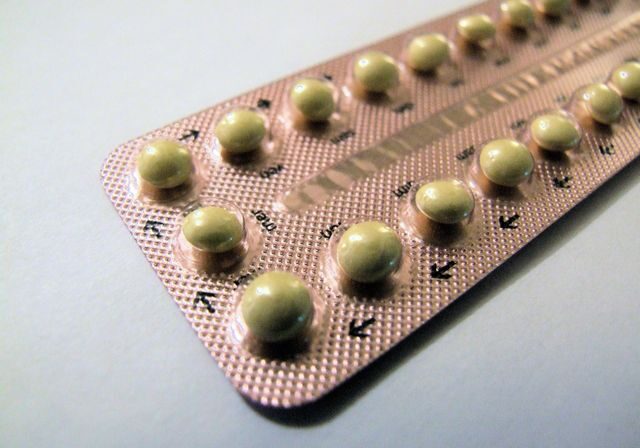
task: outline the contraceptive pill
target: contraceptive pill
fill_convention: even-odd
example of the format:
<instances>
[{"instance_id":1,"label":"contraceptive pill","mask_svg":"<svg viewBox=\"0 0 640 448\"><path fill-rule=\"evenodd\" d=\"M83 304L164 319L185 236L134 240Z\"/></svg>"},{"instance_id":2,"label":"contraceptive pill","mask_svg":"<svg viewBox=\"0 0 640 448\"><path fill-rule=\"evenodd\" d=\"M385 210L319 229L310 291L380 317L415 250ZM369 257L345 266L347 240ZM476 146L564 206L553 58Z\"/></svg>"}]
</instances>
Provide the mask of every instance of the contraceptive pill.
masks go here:
<instances>
[{"instance_id":1,"label":"contraceptive pill","mask_svg":"<svg viewBox=\"0 0 640 448\"><path fill-rule=\"evenodd\" d=\"M375 93L384 93L397 86L399 82L399 69L394 59L390 56L379 51L369 51L358 56L354 64L353 73L356 81L365 91Z\"/></svg>"},{"instance_id":2,"label":"contraceptive pill","mask_svg":"<svg viewBox=\"0 0 640 448\"><path fill-rule=\"evenodd\" d=\"M622 112L624 104L619 94L605 84L601 83L596 83L588 86L583 90L582 97L585 103L587 110L593 119L597 122L605 125L609 125L616 122Z\"/></svg>"},{"instance_id":3,"label":"contraceptive pill","mask_svg":"<svg viewBox=\"0 0 640 448\"><path fill-rule=\"evenodd\" d=\"M453 179L431 181L423 185L418 189L415 199L417 207L421 212L434 222L444 224L456 224L468 218L471 214L474 208L474 197L470 190L463 182Z\"/></svg>"},{"instance_id":4,"label":"contraceptive pill","mask_svg":"<svg viewBox=\"0 0 640 448\"><path fill-rule=\"evenodd\" d=\"M501 3L500 8L503 17L506 23L515 28L526 29L533 25L535 17L533 8L531 4L528 0L506 0Z\"/></svg>"},{"instance_id":5,"label":"contraceptive pill","mask_svg":"<svg viewBox=\"0 0 640 448\"><path fill-rule=\"evenodd\" d=\"M287 272L274 271L262 274L250 282L242 296L240 306L242 317L251 335L261 342L266 343L276 343L290 340L300 337L313 319L314 309L310 291L301 279L295 275Z\"/></svg>"},{"instance_id":6,"label":"contraceptive pill","mask_svg":"<svg viewBox=\"0 0 640 448\"><path fill-rule=\"evenodd\" d=\"M484 175L492 182L497 185L504 187L515 187L531 176L534 166L534 159L527 147L521 142L511 139L497 139L487 143L482 147L479 160L481 169Z\"/></svg>"},{"instance_id":7,"label":"contraceptive pill","mask_svg":"<svg viewBox=\"0 0 640 448\"><path fill-rule=\"evenodd\" d=\"M581 136L573 121L561 114L548 113L535 118L530 127L531 135L536 144L543 149L550 151L565 151L576 147L580 140Z\"/></svg>"},{"instance_id":8,"label":"contraceptive pill","mask_svg":"<svg viewBox=\"0 0 640 448\"><path fill-rule=\"evenodd\" d=\"M554 17L560 17L568 11L570 7L570 0L536 0L536 5L538 10L542 13L549 16Z\"/></svg>"},{"instance_id":9,"label":"contraceptive pill","mask_svg":"<svg viewBox=\"0 0 640 448\"><path fill-rule=\"evenodd\" d=\"M291 90L290 96L292 104L299 113L307 120L313 122L320 122L325 121L331 116L335 109L335 102L333 96L333 91L329 83L322 80L311 78L306 78L296 81Z\"/></svg>"},{"instance_id":10,"label":"contraceptive pill","mask_svg":"<svg viewBox=\"0 0 640 448\"><path fill-rule=\"evenodd\" d=\"M492 19L487 14L473 14L475 15L466 16L460 19L457 23L457 32L469 43L474 44L478 44L489 39L493 38L496 32L496 28Z\"/></svg>"},{"instance_id":11,"label":"contraceptive pill","mask_svg":"<svg viewBox=\"0 0 640 448\"><path fill-rule=\"evenodd\" d=\"M136 163L138 173L142 179L157 188L164 189L173 188L184 184L189 180L193 167L192 157L188 149L183 145L172 140L158 139L147 143L143 148L138 155Z\"/></svg>"},{"instance_id":12,"label":"contraceptive pill","mask_svg":"<svg viewBox=\"0 0 640 448\"><path fill-rule=\"evenodd\" d=\"M399 267L402 255L402 243L396 232L384 223L376 221L367 221L350 226L341 237L337 247L337 261L339 266L350 279L363 283L372 283L384 280Z\"/></svg>"},{"instance_id":13,"label":"contraceptive pill","mask_svg":"<svg viewBox=\"0 0 640 448\"><path fill-rule=\"evenodd\" d=\"M612 74L611 81L614 86L622 97L631 100L636 100L640 99L640 63L634 61L632 62L628 62L616 68Z\"/></svg>"},{"instance_id":14,"label":"contraceptive pill","mask_svg":"<svg viewBox=\"0 0 640 448\"><path fill-rule=\"evenodd\" d=\"M248 108L237 108L227 112L217 124L215 128L215 133L222 147L231 154L242 154L255 151L259 148L266 135L266 125L262 116L258 113Z\"/></svg>"},{"instance_id":15,"label":"contraceptive pill","mask_svg":"<svg viewBox=\"0 0 640 448\"><path fill-rule=\"evenodd\" d=\"M414 37L409 44L407 52L407 64L413 69L424 72L432 71L445 62L449 57L449 43L444 35L436 33L432 33Z\"/></svg>"},{"instance_id":16,"label":"contraceptive pill","mask_svg":"<svg viewBox=\"0 0 640 448\"><path fill-rule=\"evenodd\" d=\"M239 244L243 236L243 228L241 222L233 212L221 207L211 206L198 208L187 215L182 226L182 231L187 241L191 244L199 249L210 252L217 253L225 252L231 250Z\"/></svg>"}]
</instances>

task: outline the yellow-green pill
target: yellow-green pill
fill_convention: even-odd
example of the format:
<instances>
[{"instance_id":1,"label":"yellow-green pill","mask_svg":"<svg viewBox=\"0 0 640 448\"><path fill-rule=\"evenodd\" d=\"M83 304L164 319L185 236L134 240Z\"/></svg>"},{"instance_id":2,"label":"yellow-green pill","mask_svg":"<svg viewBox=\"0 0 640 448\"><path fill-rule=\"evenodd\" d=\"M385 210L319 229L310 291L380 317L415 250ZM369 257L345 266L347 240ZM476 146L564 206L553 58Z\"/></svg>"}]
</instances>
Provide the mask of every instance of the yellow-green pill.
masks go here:
<instances>
[{"instance_id":1,"label":"yellow-green pill","mask_svg":"<svg viewBox=\"0 0 640 448\"><path fill-rule=\"evenodd\" d=\"M376 93L383 93L395 87L399 81L399 70L395 61L392 57L384 53L377 51L369 51L357 57L354 67L354 77L358 84L366 91Z\"/></svg>"},{"instance_id":2,"label":"yellow-green pill","mask_svg":"<svg viewBox=\"0 0 640 448\"><path fill-rule=\"evenodd\" d=\"M199 208L188 214L184 221L182 228L183 235L188 242L199 249L210 252L217 253L226 252L236 247L242 240L244 231L241 223L236 214L222 207L209 206Z\"/></svg>"},{"instance_id":3,"label":"yellow-green pill","mask_svg":"<svg viewBox=\"0 0 640 448\"><path fill-rule=\"evenodd\" d=\"M266 134L266 128L265 121L259 113L247 108L238 108L226 113L218 123L215 129L215 133L220 143L225 150L232 154L241 154L253 151L259 148Z\"/></svg>"},{"instance_id":4,"label":"yellow-green pill","mask_svg":"<svg viewBox=\"0 0 640 448\"><path fill-rule=\"evenodd\" d=\"M310 292L302 280L290 273L278 271L274 271L260 275L249 284L241 298L240 309L243 319L252 335L260 341L270 343L292 340L302 335L308 327L313 317L314 309Z\"/></svg>"},{"instance_id":5,"label":"yellow-green pill","mask_svg":"<svg viewBox=\"0 0 640 448\"><path fill-rule=\"evenodd\" d=\"M485 176L492 182L500 186L509 187L515 187L530 176L534 167L534 159L526 146L518 141L510 139L498 139L490 142L483 146L480 155L480 167Z\"/></svg>"},{"instance_id":6,"label":"yellow-green pill","mask_svg":"<svg viewBox=\"0 0 640 448\"><path fill-rule=\"evenodd\" d=\"M586 87L583 92L583 96L588 112L594 120L602 124L608 125L614 123L619 117L622 112L624 104L620 95L612 89L606 85L601 83L597 83Z\"/></svg>"},{"instance_id":7,"label":"yellow-green pill","mask_svg":"<svg viewBox=\"0 0 640 448\"><path fill-rule=\"evenodd\" d=\"M617 68L613 73L611 77L611 81L614 86L623 97L630 100L640 100L640 63L636 62L628 62Z\"/></svg>"},{"instance_id":8,"label":"yellow-green pill","mask_svg":"<svg viewBox=\"0 0 640 448\"><path fill-rule=\"evenodd\" d=\"M307 120L314 122L319 122L326 121L335 110L335 105L333 95L333 90L329 83L318 79L310 78L299 80L295 83L290 93L291 102L298 112Z\"/></svg>"},{"instance_id":9,"label":"yellow-green pill","mask_svg":"<svg viewBox=\"0 0 640 448\"><path fill-rule=\"evenodd\" d=\"M416 204L419 210L430 219L435 222L443 224L456 224L468 218L471 214L474 208L474 198L468 187L459 180L452 179L450 180L439 180L427 183L420 187L416 194Z\"/></svg>"},{"instance_id":10,"label":"yellow-green pill","mask_svg":"<svg viewBox=\"0 0 640 448\"><path fill-rule=\"evenodd\" d=\"M567 12L570 6L570 0L537 0L536 5L537 9L542 13L549 16L556 17L561 16Z\"/></svg>"},{"instance_id":11,"label":"yellow-green pill","mask_svg":"<svg viewBox=\"0 0 640 448\"><path fill-rule=\"evenodd\" d=\"M512 27L525 29L531 26L534 22L534 11L531 3L527 0L508 0L501 3L500 7L504 21Z\"/></svg>"},{"instance_id":12,"label":"yellow-green pill","mask_svg":"<svg viewBox=\"0 0 640 448\"><path fill-rule=\"evenodd\" d=\"M176 142L169 140L156 140L147 143L137 157L137 169L139 174L142 179L157 188L164 189L177 187L185 183L189 180L193 167L191 155L187 148Z\"/></svg>"},{"instance_id":13,"label":"yellow-green pill","mask_svg":"<svg viewBox=\"0 0 640 448\"><path fill-rule=\"evenodd\" d=\"M407 64L412 68L416 70L425 72L434 70L449 58L449 43L444 35L436 33L431 34L427 34L415 37L410 43L407 52Z\"/></svg>"},{"instance_id":14,"label":"yellow-green pill","mask_svg":"<svg viewBox=\"0 0 640 448\"><path fill-rule=\"evenodd\" d=\"M573 122L568 118L559 114L546 114L536 118L531 124L530 130L532 138L539 147L549 151L566 151L575 147L580 142L580 134Z\"/></svg>"},{"instance_id":15,"label":"yellow-green pill","mask_svg":"<svg viewBox=\"0 0 640 448\"><path fill-rule=\"evenodd\" d=\"M381 281L397 270L400 264L402 255L402 243L395 231L382 222L374 221L369 221L352 225L342 236L338 243L337 250L337 263L349 278L362 283L369 283Z\"/></svg>"},{"instance_id":16,"label":"yellow-green pill","mask_svg":"<svg viewBox=\"0 0 640 448\"><path fill-rule=\"evenodd\" d=\"M491 18L485 14L476 14L461 18L457 24L457 32L468 42L475 44L481 43L483 41L493 38L496 32L496 28Z\"/></svg>"}]
</instances>

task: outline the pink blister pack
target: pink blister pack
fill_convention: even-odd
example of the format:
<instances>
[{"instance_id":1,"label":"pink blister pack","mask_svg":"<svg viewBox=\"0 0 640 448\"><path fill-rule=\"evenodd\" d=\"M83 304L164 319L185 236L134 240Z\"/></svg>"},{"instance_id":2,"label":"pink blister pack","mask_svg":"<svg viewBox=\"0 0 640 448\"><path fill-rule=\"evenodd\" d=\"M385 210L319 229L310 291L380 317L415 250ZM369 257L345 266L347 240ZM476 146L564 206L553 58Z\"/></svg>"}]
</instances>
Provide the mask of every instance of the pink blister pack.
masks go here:
<instances>
[{"instance_id":1,"label":"pink blister pack","mask_svg":"<svg viewBox=\"0 0 640 448\"><path fill-rule=\"evenodd\" d=\"M165 287L232 384L249 400L271 407L294 407L317 400L378 358L457 299L640 154L640 71L640 15L637 1L545 2L487 1L417 27L255 89L119 145L109 155L100 172L107 195ZM288 273L296 279L296 326L284 316L291 310L261 302L252 309L246 304L262 293L271 272ZM329 92L322 104L332 106L322 114L317 103L299 102L301 84ZM219 227L203 236L202 222L215 221ZM428 52L412 54L412 46L424 41ZM272 295L294 294L279 283ZM564 4L564 9L550 11L550 3ZM161 170L157 156L167 150ZM212 240L214 234L228 240Z\"/></svg>"}]
</instances>

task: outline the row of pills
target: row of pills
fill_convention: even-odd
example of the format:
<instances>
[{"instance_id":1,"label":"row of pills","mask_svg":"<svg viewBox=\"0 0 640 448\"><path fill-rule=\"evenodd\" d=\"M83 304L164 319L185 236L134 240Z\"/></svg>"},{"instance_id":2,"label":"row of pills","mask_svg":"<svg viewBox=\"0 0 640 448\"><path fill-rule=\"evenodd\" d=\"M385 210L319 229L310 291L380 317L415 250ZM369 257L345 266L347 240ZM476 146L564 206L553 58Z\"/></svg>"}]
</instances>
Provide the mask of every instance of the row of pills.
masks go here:
<instances>
[{"instance_id":1,"label":"row of pills","mask_svg":"<svg viewBox=\"0 0 640 448\"><path fill-rule=\"evenodd\" d=\"M543 152L565 152L577 148L582 137L580 119L574 118L582 113L599 126L612 124L619 118L624 106L623 99L640 101L640 63L628 62L614 69L606 84L593 84L578 90L575 95L574 114L559 110L537 116L529 122L525 141L504 138L490 141L482 146L471 168L473 181L484 191L516 189L532 177L535 165L532 146ZM239 318L249 337L261 344L272 344L299 338L308 333L316 308L312 293L299 278L287 272L268 272L255 278L244 290L238 304ZM241 212L235 206L216 204L195 209L184 218L178 237L180 250L188 252L187 256L195 260L195 267L206 272L225 271L245 260L252 244ZM333 241L336 250L328 256L342 282L360 285L374 285L390 281L401 266L404 254L402 240L395 230L383 222L367 221L351 225ZM472 189L459 179L436 179L418 185L409 200L411 228L426 241L433 227L455 231L468 222L474 210L475 200ZM194 169L189 149L178 143L166 140L158 140L146 144L137 156L137 173L143 181L159 189L179 188L189 182ZM224 141L257 143L250 131L247 136L240 130L224 129L234 123L230 116L227 123L218 123L217 136ZM242 129L265 131L252 115L234 117L243 123Z\"/></svg>"},{"instance_id":2,"label":"row of pills","mask_svg":"<svg viewBox=\"0 0 640 448\"><path fill-rule=\"evenodd\" d=\"M188 148L181 143L169 140L156 140L147 144L137 156L136 170L142 181L157 189L172 189L188 183L194 171L192 158ZM582 90L580 96L588 112L594 120L603 124L609 124L615 121L621 112L623 105L621 97L631 100L640 99L640 64L636 62L629 62L617 68L610 77L610 86L603 84L594 84ZM257 113L246 109L238 109L225 114L215 128L216 135L221 145L228 150L237 153L250 152L260 145L266 134L264 119ZM578 138L574 127L567 119L559 115L541 117L534 122L532 133L533 137L540 146L548 150L567 150L566 145L558 144L555 140L568 134L572 135L574 140ZM326 117L331 108L328 102L332 95L321 85L305 80L295 85L292 92L293 101L306 115L316 117Z\"/></svg>"},{"instance_id":3,"label":"row of pills","mask_svg":"<svg viewBox=\"0 0 640 448\"><path fill-rule=\"evenodd\" d=\"M250 160L242 157L263 151L269 137L267 118L260 111L250 107L240 106L225 113L215 126L215 133L224 159L229 161ZM309 123L326 123L336 110L338 91L329 80L316 78L303 78L292 84L289 94L289 106L292 112L294 122ZM400 67L393 57L378 51L369 51L355 58L351 72L354 90L366 94L385 94L396 88L400 80ZM450 58L451 42L442 34L432 33L414 37L408 44L404 52L405 63L412 69L421 72L433 71ZM500 5L502 20L510 26L519 29L526 29L533 26L536 8L540 13L550 16L562 16L570 7L569 0L538 0L534 6L527 0L507 0ZM494 38L497 26L488 15L478 14L461 18L457 23L456 34L469 44L478 44ZM160 188L171 188L164 186L179 183L182 179L179 174L169 179L167 184L162 181L154 182L159 174L162 178L163 171L151 167L147 180ZM157 158L162 157L157 150ZM187 162L183 160L183 169ZM185 174L184 168L180 173Z\"/></svg>"}]
</instances>

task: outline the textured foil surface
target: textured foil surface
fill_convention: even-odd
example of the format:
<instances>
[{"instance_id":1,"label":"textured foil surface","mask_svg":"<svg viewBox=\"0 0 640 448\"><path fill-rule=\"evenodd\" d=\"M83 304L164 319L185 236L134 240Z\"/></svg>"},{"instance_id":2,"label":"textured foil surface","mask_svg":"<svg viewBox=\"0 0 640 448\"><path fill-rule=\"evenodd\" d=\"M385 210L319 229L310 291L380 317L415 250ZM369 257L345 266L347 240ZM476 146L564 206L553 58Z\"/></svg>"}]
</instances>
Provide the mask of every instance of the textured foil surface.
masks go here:
<instances>
[{"instance_id":1,"label":"textured foil surface","mask_svg":"<svg viewBox=\"0 0 640 448\"><path fill-rule=\"evenodd\" d=\"M499 26L495 47L481 54L455 53L453 64L437 77L418 76L404 68L402 91L393 101L372 103L347 96L351 62L360 49L241 95L120 145L110 153L100 173L107 194L151 265L200 338L235 387L250 400L272 407L292 407L316 400L383 354L461 295L640 154L639 106L627 101L620 121L607 130L586 128L579 154L562 161L537 159L531 190L523 199L508 199L477 194L473 233L460 244L447 246L428 244L412 235L400 219L411 189L420 179L450 177L467 180L475 150L488 140L501 137L521 138L528 120L539 111L574 106L573 93L584 84L605 81L612 70L626 60L640 57L640 5L638 1L574 2L572 12L559 21L537 17L537 29L527 35L512 35ZM288 359L256 355L234 340L232 333L238 296L251 277L270 270L285 270L300 276L323 303L323 317L306 350ZM348 224L371 219L385 221L402 237L406 255L404 281L390 296L375 298L349 295L339 291L325 266L332 235ZM197 203L214 204L218 201L235 203L255 236L250 259L232 272L205 274L184 267L176 257L175 243L183 217ZM131 190L135 157L145 141L158 137L182 140L199 162L199 188L183 200L166 203L140 200ZM219 158L214 128L222 112L235 105L258 106L269 118L277 148L267 160L247 165L233 165ZM292 82L301 76L329 76L341 93L344 121L317 135L292 127L287 119L287 95ZM440 32L455 41L455 22L463 15L480 11L498 19L499 2L488 1L368 46L386 52L399 60L409 37L422 32Z\"/></svg>"}]
</instances>

